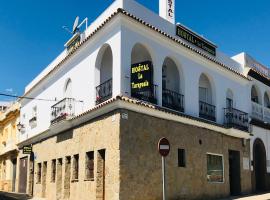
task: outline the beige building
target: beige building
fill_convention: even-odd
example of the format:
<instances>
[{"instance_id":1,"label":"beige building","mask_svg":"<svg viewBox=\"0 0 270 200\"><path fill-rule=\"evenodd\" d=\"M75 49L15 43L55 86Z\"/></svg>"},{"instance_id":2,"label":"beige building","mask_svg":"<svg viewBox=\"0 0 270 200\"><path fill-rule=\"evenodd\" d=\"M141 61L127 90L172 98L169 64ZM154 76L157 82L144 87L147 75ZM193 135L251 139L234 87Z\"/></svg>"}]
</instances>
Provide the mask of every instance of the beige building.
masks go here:
<instances>
[{"instance_id":1,"label":"beige building","mask_svg":"<svg viewBox=\"0 0 270 200\"><path fill-rule=\"evenodd\" d=\"M19 123L20 109L20 105L17 103L13 103L15 104L12 104L0 114L0 190L11 192L11 191L15 192L15 187L17 180L16 176L16 172L17 160L18 150L16 145L18 141L18 135L17 124Z\"/></svg>"}]
</instances>

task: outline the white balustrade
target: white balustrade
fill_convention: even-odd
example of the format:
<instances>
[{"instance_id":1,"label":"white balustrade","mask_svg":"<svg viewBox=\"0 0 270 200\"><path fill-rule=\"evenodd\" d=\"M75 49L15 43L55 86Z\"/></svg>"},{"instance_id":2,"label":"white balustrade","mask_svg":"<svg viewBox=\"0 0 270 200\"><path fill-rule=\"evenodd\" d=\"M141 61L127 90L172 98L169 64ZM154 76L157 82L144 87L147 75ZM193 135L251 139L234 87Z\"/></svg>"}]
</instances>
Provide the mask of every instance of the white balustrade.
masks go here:
<instances>
[{"instance_id":1,"label":"white balustrade","mask_svg":"<svg viewBox=\"0 0 270 200\"><path fill-rule=\"evenodd\" d=\"M269 123L270 123L270 109L266 107L264 107L264 121L265 121Z\"/></svg>"},{"instance_id":2,"label":"white balustrade","mask_svg":"<svg viewBox=\"0 0 270 200\"><path fill-rule=\"evenodd\" d=\"M259 120L263 120L263 109L262 105L258 104L259 103L252 102L252 117L255 118Z\"/></svg>"}]
</instances>

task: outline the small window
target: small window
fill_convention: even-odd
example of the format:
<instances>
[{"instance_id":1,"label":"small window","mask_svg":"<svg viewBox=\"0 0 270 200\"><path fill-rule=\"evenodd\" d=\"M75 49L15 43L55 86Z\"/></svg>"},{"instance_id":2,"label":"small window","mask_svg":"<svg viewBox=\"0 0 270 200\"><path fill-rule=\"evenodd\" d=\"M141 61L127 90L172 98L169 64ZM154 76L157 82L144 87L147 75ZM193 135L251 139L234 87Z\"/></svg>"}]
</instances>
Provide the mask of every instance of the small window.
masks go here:
<instances>
[{"instance_id":1,"label":"small window","mask_svg":"<svg viewBox=\"0 0 270 200\"><path fill-rule=\"evenodd\" d=\"M86 180L90 180L94 179L94 152L92 151L88 152L86 154L86 159L85 170Z\"/></svg>"},{"instance_id":2,"label":"small window","mask_svg":"<svg viewBox=\"0 0 270 200\"><path fill-rule=\"evenodd\" d=\"M216 182L218 183L223 182L224 178L223 167L223 157L222 155L208 154L207 155L207 181L210 182Z\"/></svg>"},{"instance_id":3,"label":"small window","mask_svg":"<svg viewBox=\"0 0 270 200\"><path fill-rule=\"evenodd\" d=\"M73 178L72 176L73 180L78 180L79 178L79 154L75 155L74 154L73 161Z\"/></svg>"},{"instance_id":4,"label":"small window","mask_svg":"<svg viewBox=\"0 0 270 200\"><path fill-rule=\"evenodd\" d=\"M56 159L53 159L51 165L51 182L55 182L56 176Z\"/></svg>"},{"instance_id":5,"label":"small window","mask_svg":"<svg viewBox=\"0 0 270 200\"><path fill-rule=\"evenodd\" d=\"M186 167L186 156L185 149L178 149L178 167Z\"/></svg>"},{"instance_id":6,"label":"small window","mask_svg":"<svg viewBox=\"0 0 270 200\"><path fill-rule=\"evenodd\" d=\"M38 163L37 166L37 183L41 183L41 163Z\"/></svg>"}]
</instances>

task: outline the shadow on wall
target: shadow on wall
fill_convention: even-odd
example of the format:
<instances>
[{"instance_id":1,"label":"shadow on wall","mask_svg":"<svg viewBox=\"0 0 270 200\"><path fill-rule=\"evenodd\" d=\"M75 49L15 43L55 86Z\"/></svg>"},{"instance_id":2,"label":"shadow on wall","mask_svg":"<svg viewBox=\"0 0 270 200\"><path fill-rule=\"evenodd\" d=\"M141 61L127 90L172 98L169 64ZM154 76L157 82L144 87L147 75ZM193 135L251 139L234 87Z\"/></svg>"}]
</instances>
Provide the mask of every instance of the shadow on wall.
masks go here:
<instances>
[{"instance_id":1,"label":"shadow on wall","mask_svg":"<svg viewBox=\"0 0 270 200\"><path fill-rule=\"evenodd\" d=\"M61 134L57 135L56 143L59 143L73 138L73 130L68 130L70 131L67 131Z\"/></svg>"}]
</instances>

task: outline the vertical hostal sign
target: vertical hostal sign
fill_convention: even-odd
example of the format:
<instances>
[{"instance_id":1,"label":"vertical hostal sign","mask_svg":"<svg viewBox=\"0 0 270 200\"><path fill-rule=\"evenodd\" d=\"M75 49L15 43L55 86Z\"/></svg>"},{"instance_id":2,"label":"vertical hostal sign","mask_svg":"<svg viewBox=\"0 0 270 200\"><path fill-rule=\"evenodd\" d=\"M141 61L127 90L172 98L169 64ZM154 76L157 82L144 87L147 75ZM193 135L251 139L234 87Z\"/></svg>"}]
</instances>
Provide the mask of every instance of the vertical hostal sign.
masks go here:
<instances>
[{"instance_id":1,"label":"vertical hostal sign","mask_svg":"<svg viewBox=\"0 0 270 200\"><path fill-rule=\"evenodd\" d=\"M152 87L153 84L151 83L153 82L152 77L152 62L150 61L144 61L146 62L137 63L132 65L131 68L131 92L132 94L145 91L151 91Z\"/></svg>"}]
</instances>

